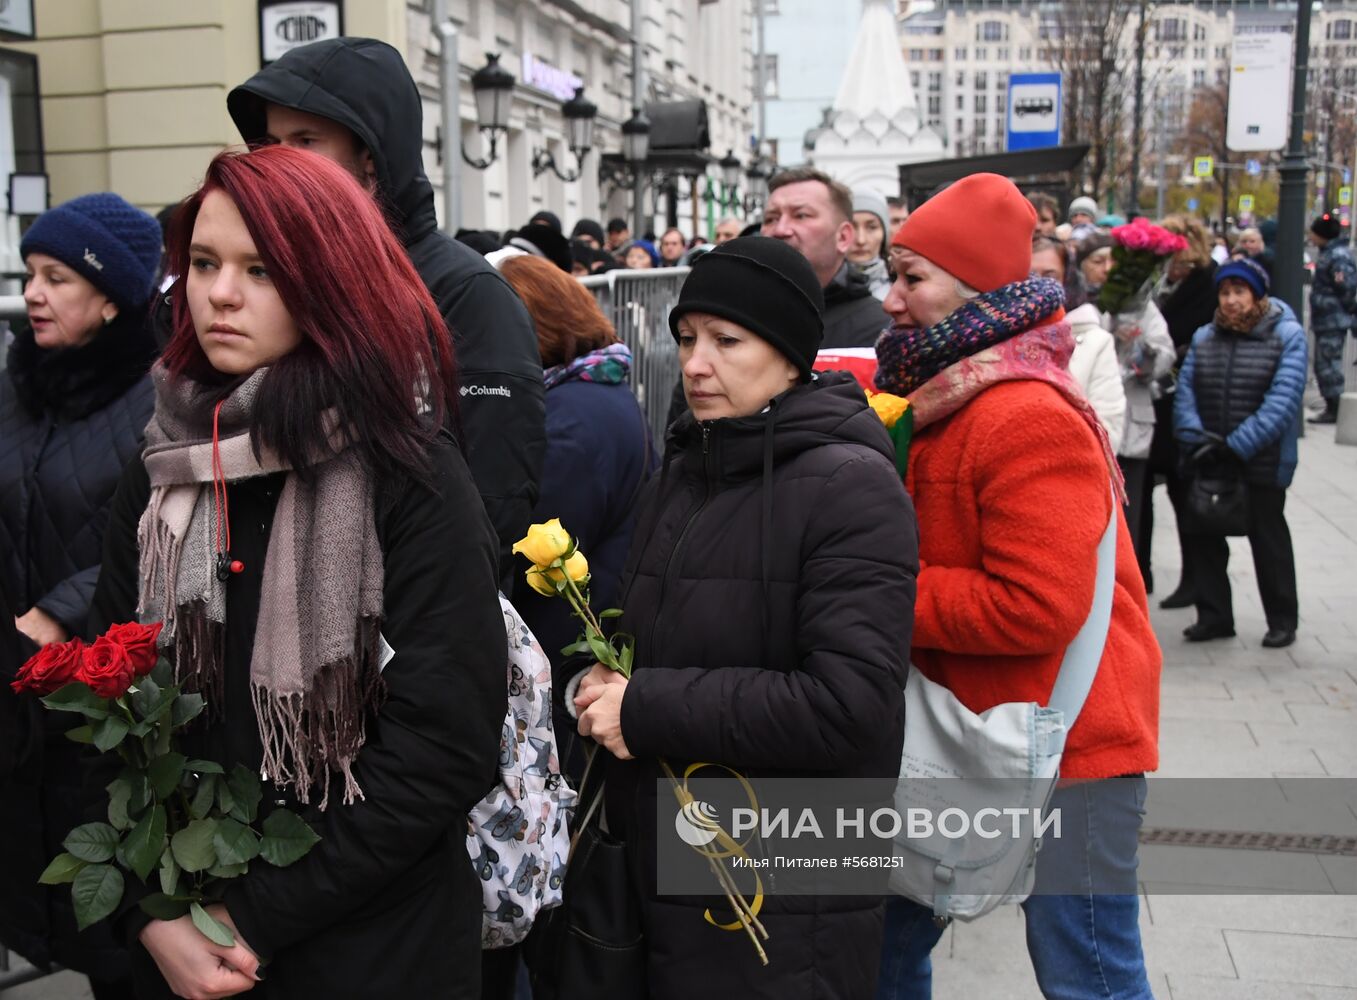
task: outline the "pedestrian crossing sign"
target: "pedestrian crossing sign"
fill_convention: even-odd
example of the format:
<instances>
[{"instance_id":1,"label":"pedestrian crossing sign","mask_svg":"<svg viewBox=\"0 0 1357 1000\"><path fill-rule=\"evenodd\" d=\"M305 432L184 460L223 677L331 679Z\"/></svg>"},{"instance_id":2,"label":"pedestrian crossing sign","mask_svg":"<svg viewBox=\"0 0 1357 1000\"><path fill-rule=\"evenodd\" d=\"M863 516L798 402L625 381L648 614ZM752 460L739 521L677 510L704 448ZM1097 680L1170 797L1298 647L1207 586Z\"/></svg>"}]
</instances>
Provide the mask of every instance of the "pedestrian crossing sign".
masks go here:
<instances>
[{"instance_id":1,"label":"pedestrian crossing sign","mask_svg":"<svg viewBox=\"0 0 1357 1000\"><path fill-rule=\"evenodd\" d=\"M1199 156L1194 158L1193 165L1193 175L1198 178L1212 178L1214 170L1214 161L1212 156Z\"/></svg>"},{"instance_id":2,"label":"pedestrian crossing sign","mask_svg":"<svg viewBox=\"0 0 1357 1000\"><path fill-rule=\"evenodd\" d=\"M1352 188L1349 186L1341 186L1338 192L1338 204L1346 206L1352 204Z\"/></svg>"},{"instance_id":3,"label":"pedestrian crossing sign","mask_svg":"<svg viewBox=\"0 0 1357 1000\"><path fill-rule=\"evenodd\" d=\"M1240 214L1251 213L1254 208L1254 195L1245 194L1239 196L1238 210Z\"/></svg>"}]
</instances>

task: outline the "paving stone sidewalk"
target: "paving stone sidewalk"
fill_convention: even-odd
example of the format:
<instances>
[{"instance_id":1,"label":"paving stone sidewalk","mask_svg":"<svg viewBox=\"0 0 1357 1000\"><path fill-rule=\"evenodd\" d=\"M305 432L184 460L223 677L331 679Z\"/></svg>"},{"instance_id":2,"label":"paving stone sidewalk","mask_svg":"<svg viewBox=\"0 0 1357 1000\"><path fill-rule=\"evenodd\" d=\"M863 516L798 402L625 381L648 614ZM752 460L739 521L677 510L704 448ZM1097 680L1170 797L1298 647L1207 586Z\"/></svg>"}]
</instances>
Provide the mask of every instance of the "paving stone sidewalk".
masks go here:
<instances>
[{"instance_id":1,"label":"paving stone sidewalk","mask_svg":"<svg viewBox=\"0 0 1357 1000\"><path fill-rule=\"evenodd\" d=\"M1164 653L1161 707L1161 775L1171 777L1357 777L1357 457L1357 448L1335 445L1332 428L1312 428L1300 444L1300 466L1285 507L1296 551L1301 620L1297 643L1286 651L1265 650L1258 644L1266 631L1247 539L1231 539L1230 571L1238 636L1234 639L1188 645L1180 631L1194 620L1194 611L1161 611L1156 602L1176 585L1180 563L1172 512L1162 489L1156 490L1153 619ZM1357 1000L1357 895L1163 895L1150 888L1142 896L1141 927L1154 995L1164 1000ZM934 997L939 1000L967 1000L979 996L1019 1000L1040 997L1027 956L1021 912L1013 907L972 925L950 928L934 955ZM1357 858L1337 856L1320 859L1327 880L1357 894ZM1282 857L1253 851L1229 852L1236 867ZM1180 848L1207 863L1218 853L1208 848ZM1291 855L1285 859L1315 864L1309 856Z\"/></svg>"}]
</instances>

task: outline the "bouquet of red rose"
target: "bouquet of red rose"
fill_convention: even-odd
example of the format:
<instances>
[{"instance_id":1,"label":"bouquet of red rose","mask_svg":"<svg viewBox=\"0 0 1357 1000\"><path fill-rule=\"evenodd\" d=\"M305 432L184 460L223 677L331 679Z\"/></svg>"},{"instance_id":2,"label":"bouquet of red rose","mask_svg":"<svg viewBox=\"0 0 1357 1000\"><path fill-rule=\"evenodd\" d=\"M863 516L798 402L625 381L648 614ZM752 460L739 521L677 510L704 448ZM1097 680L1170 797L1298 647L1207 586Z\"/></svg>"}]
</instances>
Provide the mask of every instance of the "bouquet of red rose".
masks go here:
<instances>
[{"instance_id":1,"label":"bouquet of red rose","mask_svg":"<svg viewBox=\"0 0 1357 1000\"><path fill-rule=\"evenodd\" d=\"M202 695L180 692L169 663L159 657L156 643L162 624L116 624L88 647L79 639L43 647L21 667L11 687L17 692L38 695L47 708L82 715L86 723L65 733L69 739L118 756L123 766L108 786L107 822L87 823L72 830L62 843L65 850L48 865L38 881L51 885L69 883L80 930L114 913L124 896L126 870L150 886L155 871L159 889L138 900L141 909L154 918L169 920L188 914L204 936L225 947L235 943L231 930L209 915L204 904L220 900L221 880L245 874L253 860L284 867L302 858L319 838L298 815L275 808L256 830L254 825L263 792L259 777L239 764L228 775L219 763L189 758L174 749L174 736L206 708Z\"/></svg>"},{"instance_id":2,"label":"bouquet of red rose","mask_svg":"<svg viewBox=\"0 0 1357 1000\"><path fill-rule=\"evenodd\" d=\"M1185 238L1150 222L1145 217L1137 217L1131 223L1113 228L1110 234L1115 244L1113 251L1114 265L1098 296L1097 306L1100 311L1113 314L1128 311L1134 301L1148 294L1149 286L1168 257L1187 247Z\"/></svg>"}]
</instances>

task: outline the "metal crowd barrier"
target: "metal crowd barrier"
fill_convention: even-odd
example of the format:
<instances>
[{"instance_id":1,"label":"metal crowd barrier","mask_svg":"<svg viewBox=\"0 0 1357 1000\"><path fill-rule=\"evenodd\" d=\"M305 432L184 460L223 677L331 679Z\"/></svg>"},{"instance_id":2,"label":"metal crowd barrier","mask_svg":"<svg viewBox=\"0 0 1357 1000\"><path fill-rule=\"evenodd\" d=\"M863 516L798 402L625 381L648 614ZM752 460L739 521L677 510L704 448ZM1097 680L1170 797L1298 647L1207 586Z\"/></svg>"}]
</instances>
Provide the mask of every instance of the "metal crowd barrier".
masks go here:
<instances>
[{"instance_id":1,"label":"metal crowd barrier","mask_svg":"<svg viewBox=\"0 0 1357 1000\"><path fill-rule=\"evenodd\" d=\"M666 420L673 389L680 376L677 348L668 326L668 317L690 268L677 267L660 269L616 270L579 279L582 285L594 294L604 314L613 324L619 337L631 349L633 356L630 384L649 422L657 447L663 449Z\"/></svg>"}]
</instances>

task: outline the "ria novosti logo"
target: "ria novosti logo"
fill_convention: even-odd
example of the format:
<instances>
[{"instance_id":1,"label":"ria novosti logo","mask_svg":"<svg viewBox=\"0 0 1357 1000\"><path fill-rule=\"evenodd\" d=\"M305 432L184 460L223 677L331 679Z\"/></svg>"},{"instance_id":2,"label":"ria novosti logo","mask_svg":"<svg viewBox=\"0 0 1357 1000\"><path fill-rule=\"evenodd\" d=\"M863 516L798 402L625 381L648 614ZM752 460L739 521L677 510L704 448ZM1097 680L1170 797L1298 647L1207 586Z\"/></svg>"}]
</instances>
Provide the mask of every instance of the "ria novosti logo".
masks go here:
<instances>
[{"instance_id":1,"label":"ria novosti logo","mask_svg":"<svg viewBox=\"0 0 1357 1000\"><path fill-rule=\"evenodd\" d=\"M717 810L711 804L695 799L682 806L675 816L675 825L676 833L683 842L695 848L704 848L717 839L720 831Z\"/></svg>"}]
</instances>

